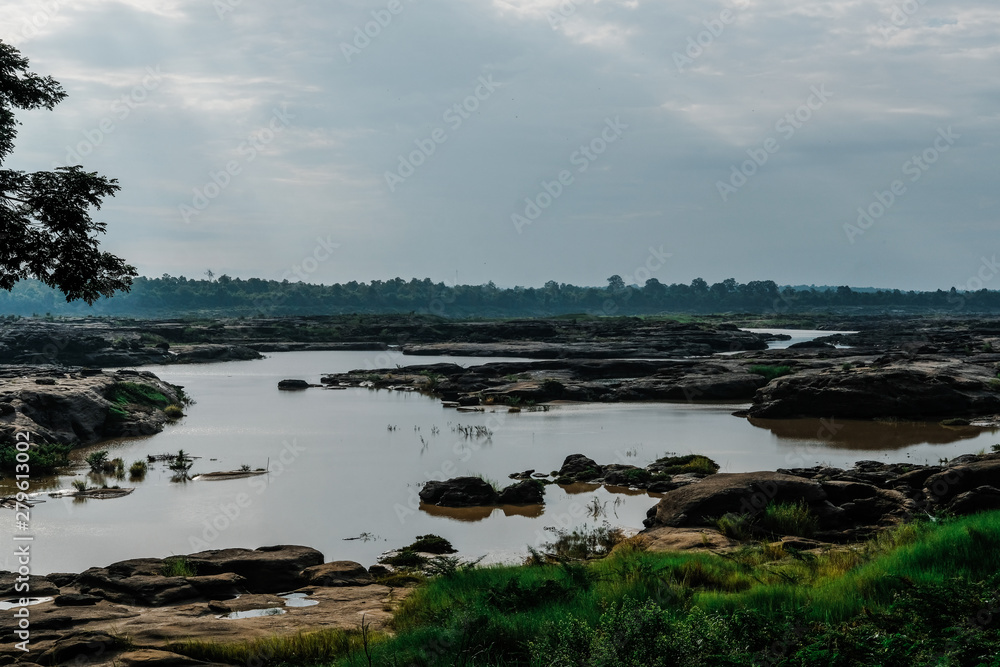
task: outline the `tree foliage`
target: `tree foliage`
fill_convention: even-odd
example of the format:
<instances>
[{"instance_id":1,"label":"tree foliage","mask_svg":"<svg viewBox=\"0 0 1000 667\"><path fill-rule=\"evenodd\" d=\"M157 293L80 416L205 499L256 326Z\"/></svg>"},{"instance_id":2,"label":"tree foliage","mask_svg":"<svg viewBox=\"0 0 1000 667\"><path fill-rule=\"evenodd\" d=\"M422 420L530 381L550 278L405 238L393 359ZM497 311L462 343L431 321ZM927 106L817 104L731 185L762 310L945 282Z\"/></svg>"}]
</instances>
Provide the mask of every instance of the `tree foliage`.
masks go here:
<instances>
[{"instance_id":1,"label":"tree foliage","mask_svg":"<svg viewBox=\"0 0 1000 667\"><path fill-rule=\"evenodd\" d=\"M121 258L100 250L97 236L106 232L106 223L92 220L89 209L100 209L103 198L114 195L120 188L116 181L85 170L81 165L31 173L0 168L0 289L10 291L19 280L34 278L63 292L67 301L82 300L90 305L101 296L109 297L118 291L128 291L137 272ZM67 96L61 85L50 76L41 76L28 69L28 61L13 47L0 41L0 166L12 153L19 123L14 110L52 109Z\"/></svg>"}]
</instances>

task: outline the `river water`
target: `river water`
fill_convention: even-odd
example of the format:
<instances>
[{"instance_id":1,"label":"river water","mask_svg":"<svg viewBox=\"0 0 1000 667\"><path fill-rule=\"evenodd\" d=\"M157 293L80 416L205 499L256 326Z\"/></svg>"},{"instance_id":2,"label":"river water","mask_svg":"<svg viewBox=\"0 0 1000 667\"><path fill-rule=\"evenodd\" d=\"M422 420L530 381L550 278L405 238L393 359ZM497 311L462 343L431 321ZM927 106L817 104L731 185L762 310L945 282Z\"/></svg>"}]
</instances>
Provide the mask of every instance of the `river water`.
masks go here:
<instances>
[{"instance_id":1,"label":"river water","mask_svg":"<svg viewBox=\"0 0 1000 667\"><path fill-rule=\"evenodd\" d=\"M847 466L860 459L925 463L990 447L996 440L995 432L920 424L803 420L750 422L730 415L748 404L637 404L559 405L546 412L460 413L418 393L359 389L282 392L275 387L280 379L297 378L317 382L323 373L440 361L474 365L491 359L407 357L395 352L290 352L255 361L147 368L165 380L183 386L196 401L183 418L156 436L115 441L73 453L79 464L61 477L36 481L47 489L69 488L73 479L135 487L133 494L114 500L47 498L32 510L33 572L78 571L128 558L182 554L208 548L301 544L319 548L329 560L355 560L370 566L383 551L409 544L418 534L435 533L450 539L463 555L509 561L553 537L547 527L578 528L608 522L635 530L658 499L643 492L614 492L594 486L547 487L545 506L451 511L418 506L416 494L423 481L479 473L506 486L509 473L531 469L548 472L559 468L566 454L582 453L602 464L618 462L642 466L668 453L708 455L727 473L824 464ZM99 448L127 462L183 449L197 457L190 474L238 469L242 465L269 469L268 475L235 480L175 482L162 463L152 464L143 482L103 480L87 473L82 457ZM467 438L455 429L459 426L487 426L492 436ZM0 569L14 570L12 556L0 556ZM0 481L0 495L12 492L7 481Z\"/></svg>"}]
</instances>

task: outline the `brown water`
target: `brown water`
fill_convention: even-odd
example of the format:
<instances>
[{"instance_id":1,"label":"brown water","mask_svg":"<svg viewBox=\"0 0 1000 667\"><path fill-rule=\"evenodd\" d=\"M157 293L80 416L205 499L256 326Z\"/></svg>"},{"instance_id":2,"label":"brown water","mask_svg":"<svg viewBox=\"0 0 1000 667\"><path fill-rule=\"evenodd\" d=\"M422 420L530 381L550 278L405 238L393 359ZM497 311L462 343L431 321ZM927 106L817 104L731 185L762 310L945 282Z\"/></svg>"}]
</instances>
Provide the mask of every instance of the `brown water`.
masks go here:
<instances>
[{"instance_id":1,"label":"brown water","mask_svg":"<svg viewBox=\"0 0 1000 667\"><path fill-rule=\"evenodd\" d=\"M490 359L432 358L357 352L297 352L276 354L265 360L196 366L148 368L165 380L182 385L195 400L186 417L155 436L100 445L127 462L182 449L198 457L190 474L268 466L269 475L235 480L175 483L162 464L154 464L143 482L112 482L137 488L129 497L113 500L46 499L32 511L34 572L75 571L132 557L165 556L210 548L303 544L321 549L329 560L348 559L371 565L382 551L405 545L421 534L437 533L451 540L463 555L511 559L552 537L545 527L575 528L609 522L636 530L656 499L643 492L613 493L597 485L547 486L545 506L450 510L420 506L416 495L422 481L479 473L506 485L510 473L531 469L548 472L559 468L566 454L583 453L603 464L615 462L644 465L669 452L706 454L730 472L825 464L844 466L861 459L923 463L987 448L997 440L993 432L926 425L837 422L834 427L818 420L750 422L730 415L747 404L666 404L562 405L547 412L461 413L441 407L440 402L415 393L365 390L278 392L278 380L297 377L317 382L323 373L413 363L485 363ZM457 425L485 425L493 431L491 439L467 439L451 429ZM73 475L38 481L36 488L69 488ZM13 569L12 556L0 556L0 569ZM0 481L0 494L10 493L9 481ZM588 513L589 506L605 513L597 518ZM0 520L13 521L6 511ZM72 473L86 474L81 465Z\"/></svg>"}]
</instances>

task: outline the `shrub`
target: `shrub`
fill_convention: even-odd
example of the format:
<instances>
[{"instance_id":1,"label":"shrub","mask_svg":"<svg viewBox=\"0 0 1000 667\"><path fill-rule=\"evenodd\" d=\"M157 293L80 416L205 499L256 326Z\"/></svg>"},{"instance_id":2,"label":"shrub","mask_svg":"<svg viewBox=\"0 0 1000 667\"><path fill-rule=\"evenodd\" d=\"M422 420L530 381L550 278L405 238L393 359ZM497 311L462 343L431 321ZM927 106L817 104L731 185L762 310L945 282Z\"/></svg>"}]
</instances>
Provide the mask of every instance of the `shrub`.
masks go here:
<instances>
[{"instance_id":1,"label":"shrub","mask_svg":"<svg viewBox=\"0 0 1000 667\"><path fill-rule=\"evenodd\" d=\"M650 467L662 475L673 475L689 473L695 473L709 475L718 472L720 466L710 458L701 455L689 454L691 455L676 456L668 455L659 459Z\"/></svg>"},{"instance_id":2,"label":"shrub","mask_svg":"<svg viewBox=\"0 0 1000 667\"><path fill-rule=\"evenodd\" d=\"M618 544L626 539L623 531L617 527L611 527L607 521L600 526L593 529L575 529L571 532L551 527L545 529L554 533L555 539L542 545L544 549L559 559L588 559L607 555Z\"/></svg>"},{"instance_id":3,"label":"shrub","mask_svg":"<svg viewBox=\"0 0 1000 667\"><path fill-rule=\"evenodd\" d=\"M100 473L104 471L104 467L107 462L108 452L104 450L89 453L85 459L86 463L90 466L91 470L96 473Z\"/></svg>"},{"instance_id":4,"label":"shrub","mask_svg":"<svg viewBox=\"0 0 1000 667\"><path fill-rule=\"evenodd\" d=\"M743 541L751 539L752 535L752 521L750 515L742 514L729 513L715 520L716 527L723 535L732 539Z\"/></svg>"},{"instance_id":5,"label":"shrub","mask_svg":"<svg viewBox=\"0 0 1000 667\"><path fill-rule=\"evenodd\" d=\"M754 365L749 368L749 373L760 375L764 377L769 381L782 376L790 374L792 370L790 366L755 365Z\"/></svg>"},{"instance_id":6,"label":"shrub","mask_svg":"<svg viewBox=\"0 0 1000 667\"><path fill-rule=\"evenodd\" d=\"M87 490L87 484L85 480L74 480L71 485L79 492L83 492Z\"/></svg>"},{"instance_id":7,"label":"shrub","mask_svg":"<svg viewBox=\"0 0 1000 667\"><path fill-rule=\"evenodd\" d=\"M417 536L417 540L406 548L413 551L436 554L447 554L456 553L457 550L453 548L452 544L446 539L434 534Z\"/></svg>"},{"instance_id":8,"label":"shrub","mask_svg":"<svg viewBox=\"0 0 1000 667\"><path fill-rule=\"evenodd\" d=\"M553 395L558 396L562 395L565 390L564 384L557 380L549 378L550 379L544 379L539 388L547 395Z\"/></svg>"},{"instance_id":9,"label":"shrub","mask_svg":"<svg viewBox=\"0 0 1000 667\"><path fill-rule=\"evenodd\" d=\"M175 404L170 404L163 408L164 414L169 418L174 419L178 419L184 416L183 409L181 405Z\"/></svg>"},{"instance_id":10,"label":"shrub","mask_svg":"<svg viewBox=\"0 0 1000 667\"><path fill-rule=\"evenodd\" d=\"M142 478L148 471L148 464L144 461L138 460L133 462L129 469L130 476L134 478Z\"/></svg>"},{"instance_id":11,"label":"shrub","mask_svg":"<svg viewBox=\"0 0 1000 667\"><path fill-rule=\"evenodd\" d=\"M427 561L427 559L411 549L405 548L390 556L384 556L379 559L379 562L401 568L417 568L423 566Z\"/></svg>"},{"instance_id":12,"label":"shrub","mask_svg":"<svg viewBox=\"0 0 1000 667\"><path fill-rule=\"evenodd\" d=\"M70 464L69 453L73 448L69 445L47 444L38 444L30 447L28 451L28 464L32 474L39 474L52 473L56 468ZM0 445L0 471L14 472L18 464L17 457L18 452L14 443Z\"/></svg>"}]
</instances>

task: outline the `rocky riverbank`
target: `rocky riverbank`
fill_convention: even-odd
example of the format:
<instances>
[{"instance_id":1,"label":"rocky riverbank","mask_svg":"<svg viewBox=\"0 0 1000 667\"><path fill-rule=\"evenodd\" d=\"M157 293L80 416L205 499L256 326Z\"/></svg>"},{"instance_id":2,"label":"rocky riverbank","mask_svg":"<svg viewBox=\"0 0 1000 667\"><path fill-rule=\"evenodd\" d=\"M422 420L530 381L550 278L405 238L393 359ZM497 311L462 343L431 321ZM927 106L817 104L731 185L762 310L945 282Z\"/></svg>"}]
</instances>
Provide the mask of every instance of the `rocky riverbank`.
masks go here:
<instances>
[{"instance_id":1,"label":"rocky riverbank","mask_svg":"<svg viewBox=\"0 0 1000 667\"><path fill-rule=\"evenodd\" d=\"M183 389L162 381L151 373L126 370L114 371L48 366L0 366L0 445L13 443L17 431L26 431L32 433L32 442L77 446L92 444L111 437L150 435L161 431L186 400Z\"/></svg>"},{"instance_id":2,"label":"rocky riverbank","mask_svg":"<svg viewBox=\"0 0 1000 667\"><path fill-rule=\"evenodd\" d=\"M636 318L528 320L465 322L415 316L360 316L222 319L205 321L168 320L158 321L112 320L83 318L54 321L34 319L0 320L0 364L57 364L107 367L154 364L195 363L259 358L261 352L347 350L383 350L394 344L406 354L425 355L513 356L535 358L676 358L742 350L766 349L767 336L746 332L726 324L682 323L670 320L647 321Z\"/></svg>"},{"instance_id":3,"label":"rocky riverbank","mask_svg":"<svg viewBox=\"0 0 1000 667\"><path fill-rule=\"evenodd\" d=\"M16 574L0 572L0 601L30 597L35 604L26 607L30 624L30 650L25 653L6 640L13 637L19 623L12 610L0 611L0 635L6 639L0 647L0 664L117 666L148 665L175 666L216 664L192 659L175 652L174 644L192 641L234 642L266 637L332 629L358 630L364 620L374 631L383 629L393 608L406 596L410 589L381 586L364 566L350 561L327 562L321 552L302 546L277 546L255 549L210 550L180 557L131 559L77 574L61 573L30 577L30 592L16 590Z\"/></svg>"},{"instance_id":4,"label":"rocky riverbank","mask_svg":"<svg viewBox=\"0 0 1000 667\"><path fill-rule=\"evenodd\" d=\"M678 533L688 535L695 529L718 536L720 528L729 525L728 536L748 540L788 538L817 548L821 543L851 543L869 538L881 530L908 520L940 514L967 515L983 511L1000 509L1000 453L964 455L937 465L891 464L861 460L848 470L824 466L776 471L705 475L667 492L647 514L645 534L655 546L658 542L676 546ZM809 521L800 521L796 532L781 533L781 525L767 524L768 509L780 505L799 507L798 516Z\"/></svg>"}]
</instances>

